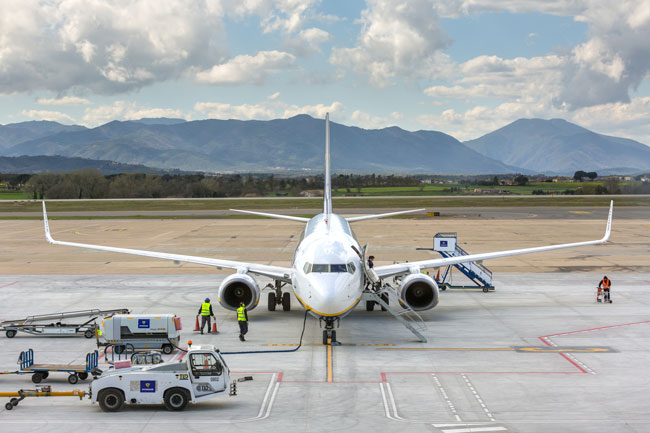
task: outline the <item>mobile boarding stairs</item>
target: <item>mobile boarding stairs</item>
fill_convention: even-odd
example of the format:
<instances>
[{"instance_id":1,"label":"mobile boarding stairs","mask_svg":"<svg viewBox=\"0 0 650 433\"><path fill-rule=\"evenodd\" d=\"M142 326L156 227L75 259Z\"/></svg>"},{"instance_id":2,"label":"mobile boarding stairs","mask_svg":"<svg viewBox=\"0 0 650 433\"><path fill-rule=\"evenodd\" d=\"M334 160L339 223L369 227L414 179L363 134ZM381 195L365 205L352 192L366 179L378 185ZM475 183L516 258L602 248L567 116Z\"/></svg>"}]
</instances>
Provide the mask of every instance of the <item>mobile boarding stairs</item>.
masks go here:
<instances>
[{"instance_id":1,"label":"mobile boarding stairs","mask_svg":"<svg viewBox=\"0 0 650 433\"><path fill-rule=\"evenodd\" d=\"M100 317L108 317L118 314L129 314L129 309L116 309L108 310L90 309L75 311L28 316L24 319L8 320L0 322L0 331L5 331L7 338L13 338L18 331L30 334L42 336L68 336L82 335L87 338L91 338L95 337L95 331L96 327L95 320Z\"/></svg>"}]
</instances>

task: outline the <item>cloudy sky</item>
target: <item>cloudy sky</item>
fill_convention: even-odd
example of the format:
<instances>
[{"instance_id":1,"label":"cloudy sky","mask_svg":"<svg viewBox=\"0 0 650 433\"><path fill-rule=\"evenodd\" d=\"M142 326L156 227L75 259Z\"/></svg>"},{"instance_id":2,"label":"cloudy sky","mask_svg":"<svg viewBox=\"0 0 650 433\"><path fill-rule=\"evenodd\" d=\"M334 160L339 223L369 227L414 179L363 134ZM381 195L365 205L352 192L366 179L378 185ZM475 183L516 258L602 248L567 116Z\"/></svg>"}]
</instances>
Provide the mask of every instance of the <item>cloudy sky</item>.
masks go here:
<instances>
[{"instance_id":1,"label":"cloudy sky","mask_svg":"<svg viewBox=\"0 0 650 433\"><path fill-rule=\"evenodd\" d=\"M328 111L336 122L368 128L396 125L408 130L437 129L463 140L475 138L522 117L563 118L602 133L633 138L650 145L650 0L365 0L1 0L0 5L0 124L42 119L96 126L109 121L154 117L180 117L192 120L209 118L270 119L305 113L321 118Z\"/></svg>"}]
</instances>

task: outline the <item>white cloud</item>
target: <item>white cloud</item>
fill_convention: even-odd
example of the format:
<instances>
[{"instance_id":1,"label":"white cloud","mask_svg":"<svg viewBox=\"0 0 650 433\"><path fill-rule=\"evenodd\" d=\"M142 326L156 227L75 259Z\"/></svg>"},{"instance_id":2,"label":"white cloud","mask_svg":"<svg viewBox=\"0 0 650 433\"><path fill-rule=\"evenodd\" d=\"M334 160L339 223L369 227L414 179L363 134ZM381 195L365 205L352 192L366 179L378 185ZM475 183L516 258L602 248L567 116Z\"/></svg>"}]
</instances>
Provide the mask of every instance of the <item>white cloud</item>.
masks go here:
<instances>
[{"instance_id":1,"label":"white cloud","mask_svg":"<svg viewBox=\"0 0 650 433\"><path fill-rule=\"evenodd\" d=\"M52 121L62 123L67 123L74 124L75 120L70 116L64 113L55 111L37 110L22 110L21 114L32 119Z\"/></svg>"},{"instance_id":2,"label":"white cloud","mask_svg":"<svg viewBox=\"0 0 650 433\"><path fill-rule=\"evenodd\" d=\"M450 41L440 26L436 0L414 0L406 2L399 0L368 0L367 7L362 13L360 21L363 25L356 46L349 48L334 48L330 57L330 62L336 65L353 69L357 73L369 76L371 84L380 87L391 85L393 79L398 76L411 78L444 76L448 68L449 58L440 51L449 45Z\"/></svg>"},{"instance_id":3,"label":"white cloud","mask_svg":"<svg viewBox=\"0 0 650 433\"><path fill-rule=\"evenodd\" d=\"M300 29L306 20L313 6L317 4L317 0L225 0L222 7L231 15L238 17L249 15L258 15L261 19L261 25L264 32L268 33L276 31L280 31L286 33L293 33Z\"/></svg>"},{"instance_id":4,"label":"white cloud","mask_svg":"<svg viewBox=\"0 0 650 433\"><path fill-rule=\"evenodd\" d=\"M274 51L264 51L258 52L255 56L243 55L237 56L225 63L213 66L211 69L200 71L195 74L196 81L200 83L220 85L254 84L262 84L266 78L268 74L281 72L292 68L295 61L295 57L289 53L272 50Z\"/></svg>"},{"instance_id":5,"label":"white cloud","mask_svg":"<svg viewBox=\"0 0 650 433\"><path fill-rule=\"evenodd\" d=\"M300 106L294 105L287 106L280 117L287 118L302 114L306 114L316 118L324 118L327 112L333 115L341 115L344 113L345 109L342 103L337 101L327 105L321 104Z\"/></svg>"},{"instance_id":6,"label":"white cloud","mask_svg":"<svg viewBox=\"0 0 650 433\"><path fill-rule=\"evenodd\" d=\"M65 96L60 98L41 98L37 100L37 103L41 105L46 105L69 106L84 105L88 105L93 104L89 100L84 98L76 97Z\"/></svg>"},{"instance_id":7,"label":"white cloud","mask_svg":"<svg viewBox=\"0 0 650 433\"><path fill-rule=\"evenodd\" d=\"M181 110L168 108L160 108L140 107L134 102L119 100L110 105L105 105L94 108L86 108L83 119L86 124L92 126L103 124L115 120L136 120L144 118L158 118L162 117L175 118L183 118L189 121L189 116L183 113Z\"/></svg>"},{"instance_id":8,"label":"white cloud","mask_svg":"<svg viewBox=\"0 0 650 433\"><path fill-rule=\"evenodd\" d=\"M272 94L267 97L267 99L272 100L276 99L280 96L280 92L276 92Z\"/></svg>"},{"instance_id":9,"label":"white cloud","mask_svg":"<svg viewBox=\"0 0 650 433\"><path fill-rule=\"evenodd\" d=\"M304 56L317 52L321 52L320 45L332 39L332 36L326 31L315 27L300 31L296 37L286 42L288 48L299 55Z\"/></svg>"},{"instance_id":10,"label":"white cloud","mask_svg":"<svg viewBox=\"0 0 650 433\"><path fill-rule=\"evenodd\" d=\"M351 121L356 125L362 128L369 129L376 129L383 128L395 125L395 120L397 120L401 117L399 113L392 113L390 117L386 117L376 116L370 114L359 110L355 110L350 117Z\"/></svg>"},{"instance_id":11,"label":"white cloud","mask_svg":"<svg viewBox=\"0 0 650 433\"><path fill-rule=\"evenodd\" d=\"M254 104L250 104L234 105L225 103L213 102L197 102L194 107L194 110L204 114L209 118L220 119L259 120L265 120L275 118L275 113L266 103Z\"/></svg>"}]
</instances>

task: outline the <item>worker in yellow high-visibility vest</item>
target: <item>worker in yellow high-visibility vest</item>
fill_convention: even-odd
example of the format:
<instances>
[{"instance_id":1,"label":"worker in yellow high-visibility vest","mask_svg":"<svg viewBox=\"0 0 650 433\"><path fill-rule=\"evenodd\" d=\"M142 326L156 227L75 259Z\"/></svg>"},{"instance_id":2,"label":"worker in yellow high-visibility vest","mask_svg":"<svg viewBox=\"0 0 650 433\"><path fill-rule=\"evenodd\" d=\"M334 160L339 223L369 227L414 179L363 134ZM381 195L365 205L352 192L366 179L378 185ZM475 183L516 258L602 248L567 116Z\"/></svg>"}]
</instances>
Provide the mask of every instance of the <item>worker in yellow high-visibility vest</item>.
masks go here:
<instances>
[{"instance_id":1,"label":"worker in yellow high-visibility vest","mask_svg":"<svg viewBox=\"0 0 650 433\"><path fill-rule=\"evenodd\" d=\"M240 330L240 336L239 334L240 341L245 341L244 335L248 332L248 323L247 310L244 303L241 303L239 308L237 310L237 318Z\"/></svg>"},{"instance_id":2,"label":"worker in yellow high-visibility vest","mask_svg":"<svg viewBox=\"0 0 650 433\"><path fill-rule=\"evenodd\" d=\"M203 330L206 323L208 327L207 332L210 333L211 331L211 317L215 317L213 312L211 303L209 298L206 298L204 302L202 303L198 313L201 315L201 326L200 331L203 335Z\"/></svg>"}]
</instances>

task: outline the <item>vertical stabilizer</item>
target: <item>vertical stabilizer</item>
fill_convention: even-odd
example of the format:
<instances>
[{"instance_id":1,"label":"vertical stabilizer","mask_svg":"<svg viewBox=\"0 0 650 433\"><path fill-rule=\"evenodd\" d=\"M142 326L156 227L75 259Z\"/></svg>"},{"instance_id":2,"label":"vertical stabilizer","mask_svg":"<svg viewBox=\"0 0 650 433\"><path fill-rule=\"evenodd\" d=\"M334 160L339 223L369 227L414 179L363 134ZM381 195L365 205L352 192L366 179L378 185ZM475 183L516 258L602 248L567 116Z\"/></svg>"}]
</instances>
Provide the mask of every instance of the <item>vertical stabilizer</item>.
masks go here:
<instances>
[{"instance_id":1,"label":"vertical stabilizer","mask_svg":"<svg viewBox=\"0 0 650 433\"><path fill-rule=\"evenodd\" d=\"M323 198L324 196L323 213L327 215L332 213L331 179L330 162L330 139L329 116L327 112L325 122L326 133L325 152L325 163L324 186L324 191Z\"/></svg>"}]
</instances>

